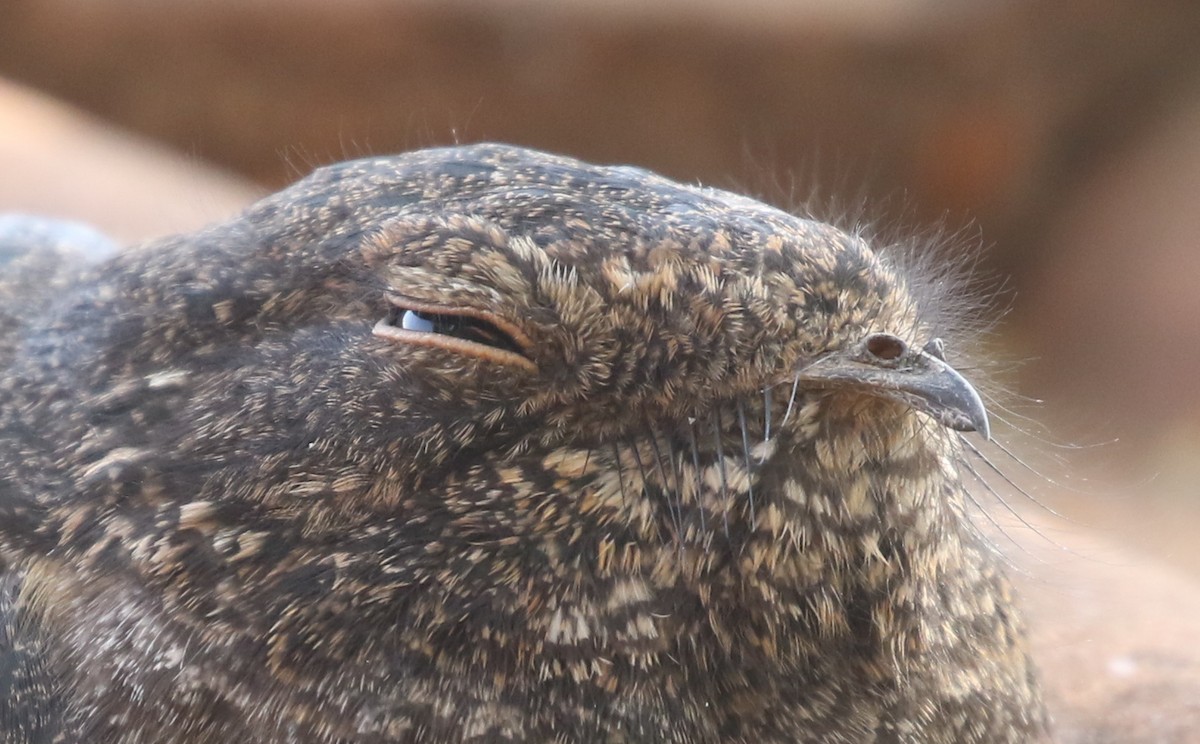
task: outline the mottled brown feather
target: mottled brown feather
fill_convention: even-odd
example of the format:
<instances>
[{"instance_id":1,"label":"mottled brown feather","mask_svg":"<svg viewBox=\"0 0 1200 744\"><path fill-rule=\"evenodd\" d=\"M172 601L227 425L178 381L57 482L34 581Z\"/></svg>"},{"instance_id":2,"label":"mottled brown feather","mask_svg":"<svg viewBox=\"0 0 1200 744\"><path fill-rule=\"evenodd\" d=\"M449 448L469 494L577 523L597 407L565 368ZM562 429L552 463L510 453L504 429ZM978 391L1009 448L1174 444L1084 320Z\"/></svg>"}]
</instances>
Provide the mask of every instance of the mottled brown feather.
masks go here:
<instances>
[{"instance_id":1,"label":"mottled brown feather","mask_svg":"<svg viewBox=\"0 0 1200 744\"><path fill-rule=\"evenodd\" d=\"M19 742L904 742L1030 742L1044 735L1045 719L1014 599L998 562L965 523L960 436L923 413L868 391L796 384L804 366L875 333L891 333L915 350L929 343L938 309L918 300L914 281L860 237L721 191L684 186L633 168L599 167L514 147L478 145L356 161L324 168L226 224L122 253L75 278L34 312L23 312L0 381L0 741ZM371 332L399 298L495 321L528 340L527 365L460 344L408 343Z\"/></svg>"}]
</instances>

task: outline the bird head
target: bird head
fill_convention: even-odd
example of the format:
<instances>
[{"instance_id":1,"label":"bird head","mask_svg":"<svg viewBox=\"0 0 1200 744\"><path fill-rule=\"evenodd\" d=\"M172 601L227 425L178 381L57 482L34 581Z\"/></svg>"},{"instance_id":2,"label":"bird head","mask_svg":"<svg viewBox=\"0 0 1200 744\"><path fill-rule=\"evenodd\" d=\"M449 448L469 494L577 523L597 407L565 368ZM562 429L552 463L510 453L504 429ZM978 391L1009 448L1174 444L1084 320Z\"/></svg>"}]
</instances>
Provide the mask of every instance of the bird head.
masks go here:
<instances>
[{"instance_id":1,"label":"bird head","mask_svg":"<svg viewBox=\"0 0 1200 744\"><path fill-rule=\"evenodd\" d=\"M803 219L726 192L683 186L640 170L588 166L547 156L522 159L520 167L504 168L509 150L488 151L479 163L454 162L456 201L434 214L418 208L386 221L362 240L360 252L386 305L371 332L392 364L437 385L437 401L478 405L451 424L475 436L489 420L492 447L594 447L641 438L648 428L668 433L725 411L728 434L766 439L801 420L788 412L811 401L858 410L865 407L902 417L915 411L941 426L988 435L987 413L975 388L946 361L944 344L902 270L875 254L866 240L818 221Z\"/></svg>"},{"instance_id":2,"label":"bird head","mask_svg":"<svg viewBox=\"0 0 1200 744\"><path fill-rule=\"evenodd\" d=\"M104 484L137 477L198 502L259 504L326 526L392 514L417 495L470 479L487 462L578 462L581 476L611 460L623 485L638 480L656 446L671 460L717 463L736 452L744 468L766 460L780 438L823 436L813 422L854 421L872 426L926 417L939 427L987 432L987 416L976 390L949 363L907 275L875 253L864 238L726 192L685 186L637 169L594 166L516 148L477 146L358 161L328 167L256 206L230 224L120 256L99 269L93 284L66 303L53 322L91 418L67 417L76 471ZM529 471L516 468L503 477L522 480Z\"/></svg>"}]
</instances>

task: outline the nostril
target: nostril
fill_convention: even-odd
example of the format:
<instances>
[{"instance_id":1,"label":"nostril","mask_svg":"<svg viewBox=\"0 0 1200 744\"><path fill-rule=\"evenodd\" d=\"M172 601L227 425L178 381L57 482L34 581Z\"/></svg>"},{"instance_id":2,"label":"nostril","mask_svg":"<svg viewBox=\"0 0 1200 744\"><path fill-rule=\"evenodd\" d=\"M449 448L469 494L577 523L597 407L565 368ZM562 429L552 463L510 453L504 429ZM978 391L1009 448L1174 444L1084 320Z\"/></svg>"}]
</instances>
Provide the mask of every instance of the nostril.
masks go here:
<instances>
[{"instance_id":1,"label":"nostril","mask_svg":"<svg viewBox=\"0 0 1200 744\"><path fill-rule=\"evenodd\" d=\"M897 359L906 352L907 346L902 340L893 335L880 333L872 335L866 339L865 347L868 353L879 359L888 361Z\"/></svg>"}]
</instances>

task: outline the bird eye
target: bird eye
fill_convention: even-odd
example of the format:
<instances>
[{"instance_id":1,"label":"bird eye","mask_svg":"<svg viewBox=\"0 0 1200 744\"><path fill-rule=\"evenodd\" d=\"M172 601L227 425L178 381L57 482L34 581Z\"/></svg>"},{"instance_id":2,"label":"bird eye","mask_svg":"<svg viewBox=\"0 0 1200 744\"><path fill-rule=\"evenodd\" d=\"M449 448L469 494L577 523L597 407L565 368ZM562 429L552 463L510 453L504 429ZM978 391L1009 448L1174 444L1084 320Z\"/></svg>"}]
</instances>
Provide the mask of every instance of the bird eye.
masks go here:
<instances>
[{"instance_id":1,"label":"bird eye","mask_svg":"<svg viewBox=\"0 0 1200 744\"><path fill-rule=\"evenodd\" d=\"M433 320L422 315L419 311L409 310L404 310L400 318L400 327L407 330L426 332L437 332Z\"/></svg>"},{"instance_id":2,"label":"bird eye","mask_svg":"<svg viewBox=\"0 0 1200 744\"><path fill-rule=\"evenodd\" d=\"M439 334L465 340L521 355L525 351L510 335L493 324L483 319L471 316L434 313L421 310L398 307L394 307L388 319L388 324L408 331Z\"/></svg>"},{"instance_id":3,"label":"bird eye","mask_svg":"<svg viewBox=\"0 0 1200 744\"><path fill-rule=\"evenodd\" d=\"M890 334L875 334L867 338L865 349L873 356L882 360L895 360L904 354L907 349L906 344L900 339Z\"/></svg>"}]
</instances>

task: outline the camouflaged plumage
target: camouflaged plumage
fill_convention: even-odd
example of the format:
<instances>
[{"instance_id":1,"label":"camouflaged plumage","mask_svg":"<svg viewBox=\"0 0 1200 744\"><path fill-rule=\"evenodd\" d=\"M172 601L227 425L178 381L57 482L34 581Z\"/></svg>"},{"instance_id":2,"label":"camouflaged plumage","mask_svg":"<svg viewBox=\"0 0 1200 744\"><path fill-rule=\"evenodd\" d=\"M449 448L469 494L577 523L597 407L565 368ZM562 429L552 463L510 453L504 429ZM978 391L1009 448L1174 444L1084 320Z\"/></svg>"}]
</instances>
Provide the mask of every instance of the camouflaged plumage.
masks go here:
<instances>
[{"instance_id":1,"label":"camouflaged plumage","mask_svg":"<svg viewBox=\"0 0 1200 744\"><path fill-rule=\"evenodd\" d=\"M913 280L855 236L725 192L683 186L636 169L599 167L513 147L472 145L326 167L227 224L126 252L81 274L35 313L22 309L0 385L0 742L1029 742L1041 736L1045 719L1010 591L995 558L965 524L961 434L948 428L944 394L907 381L942 352Z\"/></svg>"}]
</instances>

